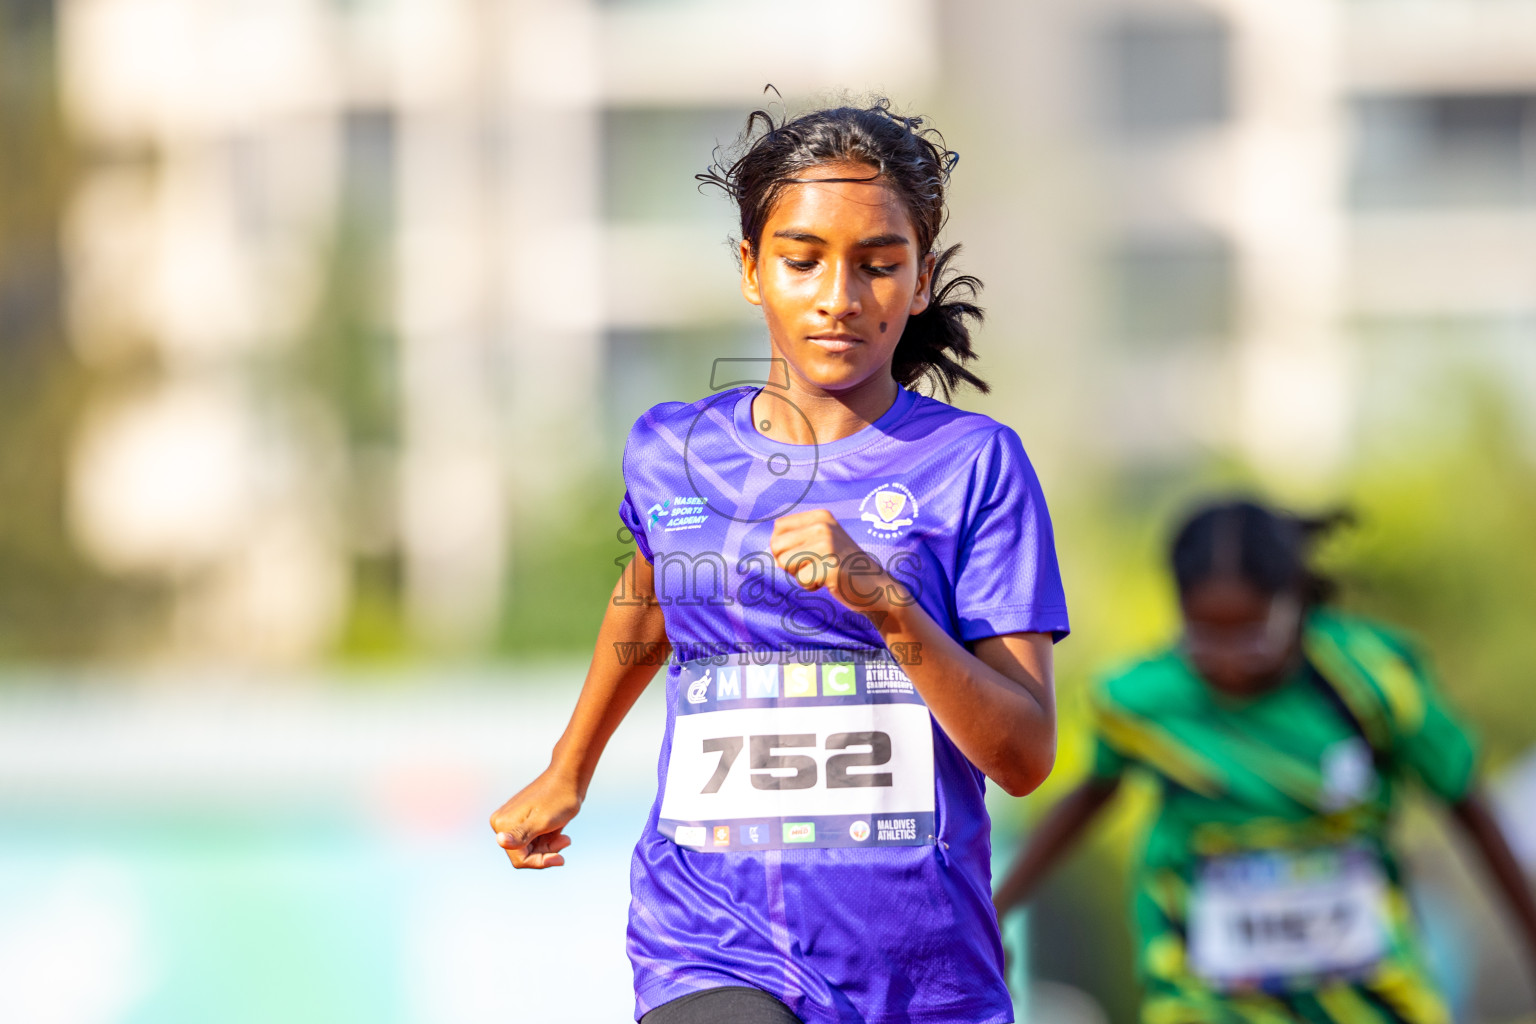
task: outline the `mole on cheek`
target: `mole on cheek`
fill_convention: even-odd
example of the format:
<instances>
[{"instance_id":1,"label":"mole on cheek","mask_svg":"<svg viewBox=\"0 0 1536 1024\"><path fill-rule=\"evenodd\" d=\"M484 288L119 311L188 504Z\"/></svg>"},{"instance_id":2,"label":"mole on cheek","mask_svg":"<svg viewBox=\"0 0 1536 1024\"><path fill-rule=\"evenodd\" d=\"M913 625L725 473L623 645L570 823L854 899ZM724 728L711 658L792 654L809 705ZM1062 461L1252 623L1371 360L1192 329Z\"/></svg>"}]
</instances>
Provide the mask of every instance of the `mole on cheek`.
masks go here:
<instances>
[{"instance_id":1,"label":"mole on cheek","mask_svg":"<svg viewBox=\"0 0 1536 1024\"><path fill-rule=\"evenodd\" d=\"M879 329L882 334L886 332L888 327L888 322L881 322L879 325Z\"/></svg>"}]
</instances>

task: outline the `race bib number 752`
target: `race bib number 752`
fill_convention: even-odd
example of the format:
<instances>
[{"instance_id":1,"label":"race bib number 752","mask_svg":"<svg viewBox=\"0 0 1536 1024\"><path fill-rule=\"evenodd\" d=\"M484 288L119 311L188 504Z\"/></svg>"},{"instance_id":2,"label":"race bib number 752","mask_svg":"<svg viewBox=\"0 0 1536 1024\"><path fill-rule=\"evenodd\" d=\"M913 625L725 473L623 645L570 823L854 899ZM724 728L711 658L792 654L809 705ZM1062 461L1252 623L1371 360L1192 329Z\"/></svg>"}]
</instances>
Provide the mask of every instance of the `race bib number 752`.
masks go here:
<instances>
[{"instance_id":1,"label":"race bib number 752","mask_svg":"<svg viewBox=\"0 0 1536 1024\"><path fill-rule=\"evenodd\" d=\"M659 830L680 845L708 851L923 844L931 839L934 811L933 733L929 711L898 666L887 658L873 661L712 664L692 661L681 668Z\"/></svg>"}]
</instances>

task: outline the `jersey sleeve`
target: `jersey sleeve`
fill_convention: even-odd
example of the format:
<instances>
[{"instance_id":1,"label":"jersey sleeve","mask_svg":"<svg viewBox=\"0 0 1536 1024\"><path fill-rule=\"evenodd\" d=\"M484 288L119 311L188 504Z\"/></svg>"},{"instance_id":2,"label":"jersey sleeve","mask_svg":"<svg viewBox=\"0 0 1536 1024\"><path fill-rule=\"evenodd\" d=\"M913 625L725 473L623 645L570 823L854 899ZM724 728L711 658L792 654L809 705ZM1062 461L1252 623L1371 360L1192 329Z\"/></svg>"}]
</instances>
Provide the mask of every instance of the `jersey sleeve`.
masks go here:
<instances>
[{"instance_id":1,"label":"jersey sleeve","mask_svg":"<svg viewBox=\"0 0 1536 1024\"><path fill-rule=\"evenodd\" d=\"M653 556L641 514L637 511L630 493L627 488L619 505L619 516L625 527L632 535L638 550L648 563L654 562Z\"/></svg>"},{"instance_id":2,"label":"jersey sleeve","mask_svg":"<svg viewBox=\"0 0 1536 1024\"><path fill-rule=\"evenodd\" d=\"M960 546L955 601L961 640L968 641L1015 632L1050 632L1057 641L1069 634L1069 623L1050 517L1039 482L1015 431L1000 426L980 453L967 510L967 527Z\"/></svg>"},{"instance_id":3,"label":"jersey sleeve","mask_svg":"<svg viewBox=\"0 0 1536 1024\"><path fill-rule=\"evenodd\" d=\"M640 446L640 434L645 428L648 414L635 422L627 438L621 465L625 491L618 508L619 516L624 526L632 535L638 550L648 563L654 563L648 531L649 522L643 494L637 495L637 476L634 463Z\"/></svg>"},{"instance_id":4,"label":"jersey sleeve","mask_svg":"<svg viewBox=\"0 0 1536 1024\"><path fill-rule=\"evenodd\" d=\"M1412 645L1400 641L1394 644L1411 670L1411 680L1402 681L1413 687L1412 695L1398 701L1398 733L1395 746L1399 763L1431 792L1448 803L1457 803L1468 796L1477 780L1478 752L1474 735L1445 697L1433 670L1421 652Z\"/></svg>"}]
</instances>

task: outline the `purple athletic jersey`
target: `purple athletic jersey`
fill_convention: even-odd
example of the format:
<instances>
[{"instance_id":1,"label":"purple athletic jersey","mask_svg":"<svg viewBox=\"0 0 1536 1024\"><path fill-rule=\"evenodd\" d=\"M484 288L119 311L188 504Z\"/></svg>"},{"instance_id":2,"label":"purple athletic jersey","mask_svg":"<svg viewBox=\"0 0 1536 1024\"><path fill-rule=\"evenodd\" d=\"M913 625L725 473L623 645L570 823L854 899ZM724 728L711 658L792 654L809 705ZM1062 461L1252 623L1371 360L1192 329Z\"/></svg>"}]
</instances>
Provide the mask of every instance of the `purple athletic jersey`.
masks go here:
<instances>
[{"instance_id":1,"label":"purple athletic jersey","mask_svg":"<svg viewBox=\"0 0 1536 1024\"><path fill-rule=\"evenodd\" d=\"M984 777L937 726L902 669L922 651L886 651L873 624L823 591L804 591L774 564L768 545L776 517L803 510L830 509L856 543L890 572L946 631L963 643L1012 632L1068 633L1068 620L1048 512L1035 474L1013 429L904 389L881 418L851 436L815 446L770 441L752 421L755 388L736 388L693 403L658 404L634 425L625 450L622 518L653 571L674 656L666 677L668 718L659 764L659 795L633 857L628 947L636 975L636 1016L692 991L744 984L767 990L807 1022L1007 1022L1013 1019L990 892L990 823L984 804ZM770 392L769 415L799 415L780 393Z\"/></svg>"}]
</instances>

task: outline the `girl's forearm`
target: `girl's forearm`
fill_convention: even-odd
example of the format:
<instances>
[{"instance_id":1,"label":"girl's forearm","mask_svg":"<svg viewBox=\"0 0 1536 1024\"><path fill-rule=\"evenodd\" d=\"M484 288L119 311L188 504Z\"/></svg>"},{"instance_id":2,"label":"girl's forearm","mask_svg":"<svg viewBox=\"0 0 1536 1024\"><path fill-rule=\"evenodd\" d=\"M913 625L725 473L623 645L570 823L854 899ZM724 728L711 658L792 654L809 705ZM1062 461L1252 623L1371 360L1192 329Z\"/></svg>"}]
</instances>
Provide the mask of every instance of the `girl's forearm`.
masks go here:
<instances>
[{"instance_id":1,"label":"girl's forearm","mask_svg":"<svg viewBox=\"0 0 1536 1024\"><path fill-rule=\"evenodd\" d=\"M651 591L651 566L638 556L625 572L634 574L628 582L621 578L614 591L602 623L584 684L569 723L552 750L550 770L571 779L583 799L602 753L610 739L669 654L662 612Z\"/></svg>"},{"instance_id":2,"label":"girl's forearm","mask_svg":"<svg viewBox=\"0 0 1536 1024\"><path fill-rule=\"evenodd\" d=\"M1055 757L1055 720L1048 636L1033 642L1023 637L993 638L979 643L976 655L954 639L916 602L888 605L878 617L880 631L942 728L972 762L1011 795L1020 796L1032 791L1050 772Z\"/></svg>"},{"instance_id":3,"label":"girl's forearm","mask_svg":"<svg viewBox=\"0 0 1536 1024\"><path fill-rule=\"evenodd\" d=\"M551 770L570 778L583 798L595 772L597 764L608 742L655 673L657 666L651 665L642 670L629 670L617 675L603 671L594 664L589 673L576 707L566 728L552 750L550 765Z\"/></svg>"}]
</instances>

